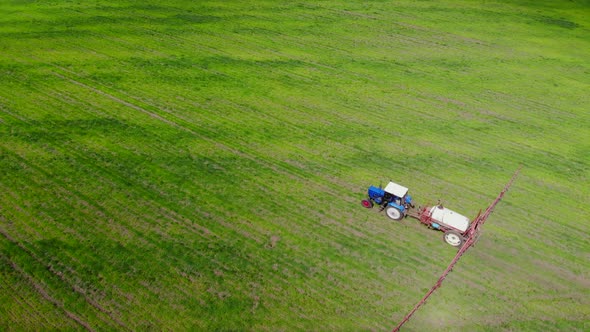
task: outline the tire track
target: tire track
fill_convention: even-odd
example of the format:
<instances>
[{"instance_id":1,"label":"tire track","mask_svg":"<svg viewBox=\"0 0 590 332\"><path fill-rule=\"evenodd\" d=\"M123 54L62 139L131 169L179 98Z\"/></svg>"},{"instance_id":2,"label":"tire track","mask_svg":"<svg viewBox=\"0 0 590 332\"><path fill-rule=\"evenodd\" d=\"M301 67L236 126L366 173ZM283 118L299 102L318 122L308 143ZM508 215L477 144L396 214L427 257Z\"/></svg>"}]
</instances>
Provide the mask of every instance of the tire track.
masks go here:
<instances>
[{"instance_id":1,"label":"tire track","mask_svg":"<svg viewBox=\"0 0 590 332\"><path fill-rule=\"evenodd\" d=\"M0 282L0 291L6 294L12 294L12 299L27 312L37 312L37 320L41 321L42 327L49 327L53 329L57 329L60 327L57 322L51 321L47 314L41 312L34 306L32 298L21 295L23 287L18 288L14 286L18 283L8 283ZM9 320L18 321L23 319L23 315L19 312L15 312L15 310L9 310L8 312ZM0 263L5 263L6 267L10 267L10 261L0 253ZM16 270L12 269L13 273L11 275L17 276ZM30 325L31 321L30 319L26 323ZM45 299L41 299L40 303L46 300ZM36 292L33 288L32 293ZM30 288L26 284L25 287ZM5 322L0 322L1 325Z\"/></svg>"},{"instance_id":2,"label":"tire track","mask_svg":"<svg viewBox=\"0 0 590 332\"><path fill-rule=\"evenodd\" d=\"M8 241L22 250L38 264L42 266L65 284L70 285L72 290L79 295L84 298L86 302L103 314L107 315L110 319L122 328L129 330L126 325L122 322L111 312L107 310L95 301L87 296L85 290L76 285L69 282L62 272L56 270L53 265L44 263L43 260L30 250L10 236L3 228L0 228L0 232ZM89 331L94 331L87 322L84 321L76 315L65 309L63 304L54 299L40 284L36 283L32 277L19 267L14 262L10 261L10 265L18 272L25 277L44 298L55 306L62 309L68 317L74 320L78 323L83 326Z\"/></svg>"},{"instance_id":3,"label":"tire track","mask_svg":"<svg viewBox=\"0 0 590 332\"><path fill-rule=\"evenodd\" d=\"M32 251L19 242L10 237L6 231L0 229L0 233L4 235L5 237L24 251L30 256L39 264L43 266L50 272L75 292L84 298L86 302L103 314L107 315L110 319L122 328L128 329L125 323L118 319L113 311L108 310L103 307L96 301L87 295L87 291L85 289L78 285L80 280L76 281L73 281L66 277L66 274L58 270L51 264L47 264L38 256ZM94 232L99 233L98 230L101 230L103 235L113 235L113 232L108 232L108 227L99 227L97 226ZM64 197L79 197L84 195L80 194L78 195L69 191L65 191ZM70 268L67 268L72 276L75 276L75 271ZM85 200L86 206L91 206L92 204ZM39 238L44 238L38 232L37 234ZM0 217L6 224L6 221L1 215ZM50 178L47 173L45 178ZM37 166L29 166L35 168Z\"/></svg>"},{"instance_id":4,"label":"tire track","mask_svg":"<svg viewBox=\"0 0 590 332\"><path fill-rule=\"evenodd\" d=\"M28 282L30 286L34 288L37 293L44 299L50 303L55 307L59 309L69 318L88 331L96 331L85 321L79 317L75 314L67 310L62 303L53 298L41 284L36 282L34 278L3 254L0 254L0 259L7 261L11 268L15 271L24 279ZM29 252L7 234L4 230L0 228L0 233L9 241L25 251L30 254ZM35 260L37 259L33 256L32 256Z\"/></svg>"}]
</instances>

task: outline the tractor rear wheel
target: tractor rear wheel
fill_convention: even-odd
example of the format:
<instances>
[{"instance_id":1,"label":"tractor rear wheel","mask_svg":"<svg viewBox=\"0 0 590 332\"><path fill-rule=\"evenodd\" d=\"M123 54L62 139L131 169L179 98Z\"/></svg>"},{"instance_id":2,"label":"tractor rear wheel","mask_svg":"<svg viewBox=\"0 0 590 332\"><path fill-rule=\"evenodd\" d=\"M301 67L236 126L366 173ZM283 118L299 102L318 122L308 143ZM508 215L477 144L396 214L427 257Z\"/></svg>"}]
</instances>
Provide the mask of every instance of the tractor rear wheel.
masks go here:
<instances>
[{"instance_id":1,"label":"tractor rear wheel","mask_svg":"<svg viewBox=\"0 0 590 332\"><path fill-rule=\"evenodd\" d=\"M373 203L369 200L365 199L361 201L361 204L366 208L371 208L373 207Z\"/></svg>"},{"instance_id":2,"label":"tractor rear wheel","mask_svg":"<svg viewBox=\"0 0 590 332\"><path fill-rule=\"evenodd\" d=\"M404 213L398 209L392 206L388 206L386 210L386 215L390 218L394 220L399 220L403 219L404 215Z\"/></svg>"},{"instance_id":3,"label":"tractor rear wheel","mask_svg":"<svg viewBox=\"0 0 590 332\"><path fill-rule=\"evenodd\" d=\"M448 244L455 247L460 247L462 246L464 242L464 238L458 232L454 231L446 231L443 236L443 240Z\"/></svg>"}]
</instances>

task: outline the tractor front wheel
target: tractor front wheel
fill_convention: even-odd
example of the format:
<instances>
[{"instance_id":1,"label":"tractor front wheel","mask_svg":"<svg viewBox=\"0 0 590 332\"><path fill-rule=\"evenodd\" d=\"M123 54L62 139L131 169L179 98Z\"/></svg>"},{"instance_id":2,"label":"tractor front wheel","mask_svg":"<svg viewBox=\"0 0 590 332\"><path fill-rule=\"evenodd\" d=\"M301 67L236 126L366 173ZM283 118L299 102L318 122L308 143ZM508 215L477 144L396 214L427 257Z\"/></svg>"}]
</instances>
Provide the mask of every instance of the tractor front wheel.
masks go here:
<instances>
[{"instance_id":1,"label":"tractor front wheel","mask_svg":"<svg viewBox=\"0 0 590 332\"><path fill-rule=\"evenodd\" d=\"M399 220L403 219L404 215L404 213L398 209L392 206L388 206L386 210L386 213L388 217L394 220Z\"/></svg>"},{"instance_id":2,"label":"tractor front wheel","mask_svg":"<svg viewBox=\"0 0 590 332\"><path fill-rule=\"evenodd\" d=\"M362 206L364 206L366 208L371 208L373 207L373 203L369 200L365 199L361 201Z\"/></svg>"},{"instance_id":3,"label":"tractor front wheel","mask_svg":"<svg viewBox=\"0 0 590 332\"><path fill-rule=\"evenodd\" d=\"M446 231L443 236L443 240L448 244L454 247L461 247L464 242L464 239L458 232L454 231Z\"/></svg>"}]
</instances>

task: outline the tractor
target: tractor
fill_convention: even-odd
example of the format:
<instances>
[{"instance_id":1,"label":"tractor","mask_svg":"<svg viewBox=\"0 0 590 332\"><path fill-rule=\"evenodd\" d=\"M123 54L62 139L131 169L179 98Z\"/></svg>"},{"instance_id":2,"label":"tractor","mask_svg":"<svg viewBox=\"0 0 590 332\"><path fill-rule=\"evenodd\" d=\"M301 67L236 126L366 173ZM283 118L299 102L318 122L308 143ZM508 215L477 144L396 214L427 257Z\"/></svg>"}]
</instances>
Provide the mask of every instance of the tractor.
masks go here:
<instances>
[{"instance_id":1,"label":"tractor","mask_svg":"<svg viewBox=\"0 0 590 332\"><path fill-rule=\"evenodd\" d=\"M456 212L445 207L440 203L436 205L422 208L418 208L418 212L410 211L415 207L412 201L412 197L408 193L408 188L390 181L385 188L370 186L368 189L368 198L362 200L361 203L366 208L371 208L375 205L381 206L379 211L385 210L386 215L393 220L401 220L405 217L411 217L418 220L423 224L432 229L444 232L443 240L450 245L456 247L461 247L468 237L471 236L470 219Z\"/></svg>"},{"instance_id":2,"label":"tractor","mask_svg":"<svg viewBox=\"0 0 590 332\"><path fill-rule=\"evenodd\" d=\"M385 210L387 216L394 220L400 220L407 216L409 209L414 207L411 196L408 193L408 188L390 181L385 188L370 186L368 190L368 198L361 201L362 205L366 208L371 208L375 205L380 205L380 211Z\"/></svg>"}]
</instances>

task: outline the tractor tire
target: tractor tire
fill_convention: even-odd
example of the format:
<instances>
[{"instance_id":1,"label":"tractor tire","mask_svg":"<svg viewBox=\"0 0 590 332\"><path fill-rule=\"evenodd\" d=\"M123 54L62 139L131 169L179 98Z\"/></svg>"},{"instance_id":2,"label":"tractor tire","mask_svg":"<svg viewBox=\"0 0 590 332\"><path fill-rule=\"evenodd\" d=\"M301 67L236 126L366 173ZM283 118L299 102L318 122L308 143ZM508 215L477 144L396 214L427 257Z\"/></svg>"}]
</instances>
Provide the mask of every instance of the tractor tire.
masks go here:
<instances>
[{"instance_id":1,"label":"tractor tire","mask_svg":"<svg viewBox=\"0 0 590 332\"><path fill-rule=\"evenodd\" d=\"M446 231L443 236L443 240L448 244L454 247L460 248L463 244L465 241L464 237L459 233L455 231Z\"/></svg>"},{"instance_id":2,"label":"tractor tire","mask_svg":"<svg viewBox=\"0 0 590 332\"><path fill-rule=\"evenodd\" d=\"M386 208L386 214L390 219L397 220L402 220L404 217L404 213L398 209L392 206L390 206Z\"/></svg>"},{"instance_id":3,"label":"tractor tire","mask_svg":"<svg viewBox=\"0 0 590 332\"><path fill-rule=\"evenodd\" d=\"M373 207L373 203L369 200L365 199L361 201L361 204L366 208L371 208Z\"/></svg>"}]
</instances>

